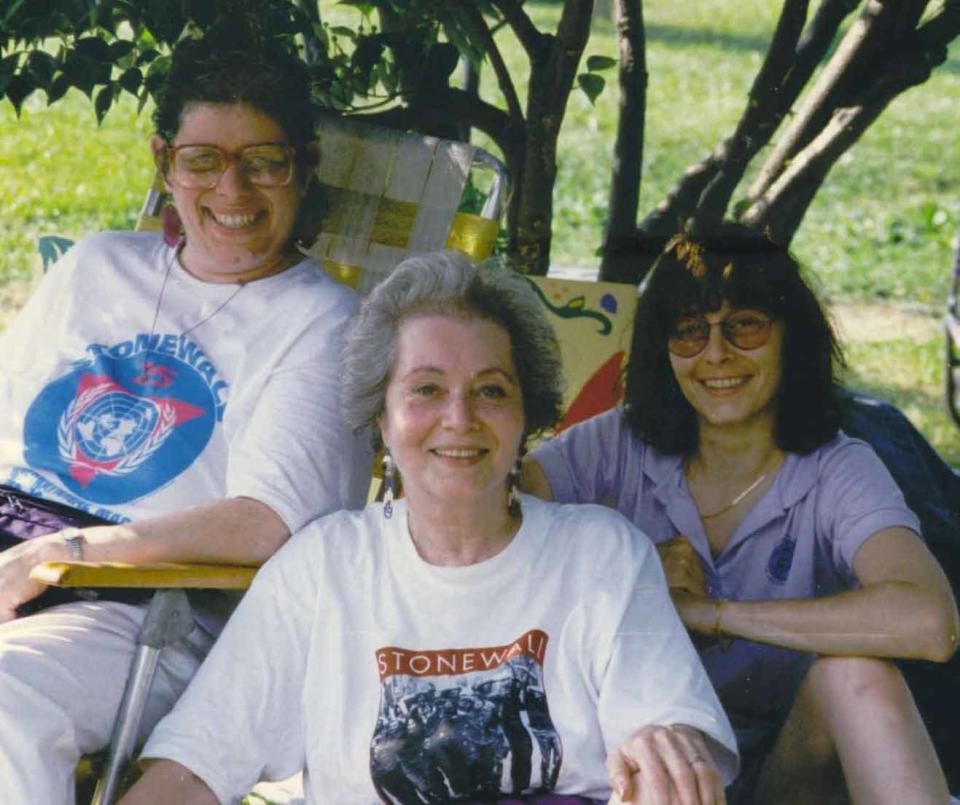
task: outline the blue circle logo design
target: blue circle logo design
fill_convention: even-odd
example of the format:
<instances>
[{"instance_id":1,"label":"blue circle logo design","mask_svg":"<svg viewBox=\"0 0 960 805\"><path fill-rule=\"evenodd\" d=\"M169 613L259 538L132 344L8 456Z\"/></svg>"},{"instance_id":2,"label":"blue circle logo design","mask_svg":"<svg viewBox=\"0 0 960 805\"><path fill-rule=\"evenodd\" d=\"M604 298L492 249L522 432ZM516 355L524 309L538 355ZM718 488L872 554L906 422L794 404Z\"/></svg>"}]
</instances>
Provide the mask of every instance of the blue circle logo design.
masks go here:
<instances>
[{"instance_id":1,"label":"blue circle logo design","mask_svg":"<svg viewBox=\"0 0 960 805\"><path fill-rule=\"evenodd\" d=\"M102 463L116 459L137 448L145 442L153 431L158 415L158 406L151 401L136 398L125 393L110 392L96 400L77 417L76 428L78 445L82 453Z\"/></svg>"},{"instance_id":2,"label":"blue circle logo design","mask_svg":"<svg viewBox=\"0 0 960 805\"><path fill-rule=\"evenodd\" d=\"M774 548L768 561L767 570L768 575L772 580L782 584L786 582L791 567L796 546L796 542L788 534Z\"/></svg>"},{"instance_id":3,"label":"blue circle logo design","mask_svg":"<svg viewBox=\"0 0 960 805\"><path fill-rule=\"evenodd\" d=\"M103 351L93 359L74 366L71 372L46 386L31 404L24 421L25 460L32 469L54 473L63 486L84 500L101 504L126 503L158 490L190 466L207 445L216 423L216 402L208 381L194 367L175 356L147 349L121 358Z\"/></svg>"}]
</instances>

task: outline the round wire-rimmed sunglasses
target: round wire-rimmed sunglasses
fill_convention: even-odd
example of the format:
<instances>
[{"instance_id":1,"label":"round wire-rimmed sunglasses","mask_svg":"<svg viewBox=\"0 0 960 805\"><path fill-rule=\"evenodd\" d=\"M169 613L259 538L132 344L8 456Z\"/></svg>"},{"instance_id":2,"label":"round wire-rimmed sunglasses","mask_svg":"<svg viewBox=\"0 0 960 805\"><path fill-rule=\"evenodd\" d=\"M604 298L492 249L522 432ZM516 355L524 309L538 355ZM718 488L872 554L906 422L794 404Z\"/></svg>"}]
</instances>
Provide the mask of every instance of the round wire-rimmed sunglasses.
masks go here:
<instances>
[{"instance_id":1,"label":"round wire-rimmed sunglasses","mask_svg":"<svg viewBox=\"0 0 960 805\"><path fill-rule=\"evenodd\" d=\"M712 327L720 327L724 339L738 349L749 350L759 348L768 340L774 320L764 312L753 310L742 310L734 313L719 322L709 323L703 316L684 316L678 320L667 341L668 350L675 356L689 358L699 354L707 347Z\"/></svg>"},{"instance_id":2,"label":"round wire-rimmed sunglasses","mask_svg":"<svg viewBox=\"0 0 960 805\"><path fill-rule=\"evenodd\" d=\"M185 188L198 189L208 189L216 186L230 162L236 162L249 181L254 185L270 187L284 186L290 183L294 170L296 150L293 146L279 143L264 143L248 146L237 151L228 151L215 145L189 144L166 147L164 154L167 179Z\"/></svg>"}]
</instances>

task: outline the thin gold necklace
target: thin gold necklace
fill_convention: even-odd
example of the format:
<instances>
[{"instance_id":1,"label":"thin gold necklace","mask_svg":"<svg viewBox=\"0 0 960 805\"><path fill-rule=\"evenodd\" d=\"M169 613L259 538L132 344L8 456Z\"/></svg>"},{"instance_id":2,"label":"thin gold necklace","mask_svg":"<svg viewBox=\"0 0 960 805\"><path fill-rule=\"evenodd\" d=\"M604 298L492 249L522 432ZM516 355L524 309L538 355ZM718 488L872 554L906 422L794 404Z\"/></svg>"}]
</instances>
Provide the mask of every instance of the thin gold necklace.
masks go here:
<instances>
[{"instance_id":1,"label":"thin gold necklace","mask_svg":"<svg viewBox=\"0 0 960 805\"><path fill-rule=\"evenodd\" d=\"M708 520L719 516L732 509L748 496L752 492L766 479L770 471L767 465L771 462L769 458L764 463L763 468L763 472L744 489L726 504L717 510L707 514L700 513L701 520Z\"/></svg>"},{"instance_id":2,"label":"thin gold necklace","mask_svg":"<svg viewBox=\"0 0 960 805\"><path fill-rule=\"evenodd\" d=\"M766 471L758 477L746 488L724 506L717 510L708 514L700 514L702 520L714 518L732 509L745 498L764 481L768 474Z\"/></svg>"},{"instance_id":3,"label":"thin gold necklace","mask_svg":"<svg viewBox=\"0 0 960 805\"><path fill-rule=\"evenodd\" d=\"M167 264L160 290L158 295L150 331L151 338L155 333L159 315L164 297L165 291L174 263L178 258L180 249L175 247ZM209 321L220 312L246 287L245 283L238 283L236 289L210 313L179 333L180 338L187 335Z\"/></svg>"}]
</instances>

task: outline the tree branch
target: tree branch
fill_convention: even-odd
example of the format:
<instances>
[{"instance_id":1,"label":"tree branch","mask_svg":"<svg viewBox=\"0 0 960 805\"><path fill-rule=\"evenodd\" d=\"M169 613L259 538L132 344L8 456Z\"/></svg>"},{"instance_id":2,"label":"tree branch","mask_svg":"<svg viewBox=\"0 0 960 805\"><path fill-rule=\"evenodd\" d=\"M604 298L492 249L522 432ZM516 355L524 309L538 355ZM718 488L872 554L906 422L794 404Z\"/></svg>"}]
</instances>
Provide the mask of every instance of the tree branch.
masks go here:
<instances>
[{"instance_id":1,"label":"tree branch","mask_svg":"<svg viewBox=\"0 0 960 805\"><path fill-rule=\"evenodd\" d=\"M946 61L947 51L947 45L960 34L960 2L947 0L936 15L923 24L918 30L918 37L931 58L931 66L936 66Z\"/></svg>"},{"instance_id":2,"label":"tree branch","mask_svg":"<svg viewBox=\"0 0 960 805\"><path fill-rule=\"evenodd\" d=\"M859 94L864 81L869 81L870 70L864 69L864 65L871 63L876 54L889 47L889 32L895 5L878 0L868 0L863 12L850 28L795 115L788 129L768 157L748 194L751 201L758 197L753 191L764 192L773 185L789 163L828 123L836 110L845 106L853 106L858 103L849 93Z\"/></svg>"},{"instance_id":3,"label":"tree branch","mask_svg":"<svg viewBox=\"0 0 960 805\"><path fill-rule=\"evenodd\" d=\"M532 60L545 47L547 38L542 32L537 29L530 18L522 8L522 4L513 0L492 0L492 4L498 9L528 55Z\"/></svg>"},{"instance_id":4,"label":"tree branch","mask_svg":"<svg viewBox=\"0 0 960 805\"><path fill-rule=\"evenodd\" d=\"M703 202L716 207L726 206L735 187L731 186L732 172L720 180L721 169L730 164L730 150L736 151L738 133L742 139L739 148L744 150L743 137L749 138L749 154L741 150L738 183L750 159L767 143L790 108L831 41L833 33L844 17L860 0L824 0L819 9L807 34L797 42L796 26L806 14L806 4L785 3L765 63L768 79L762 84L759 74L750 93L763 92L766 82L769 101L762 109L768 116L767 123L744 126L744 119L751 115L751 106L747 108L735 134L719 144L708 157L687 169L679 182L637 228L641 236L658 238L672 232L695 211L707 187L716 181L714 198L708 196ZM780 73L779 85L771 80Z\"/></svg>"},{"instance_id":5,"label":"tree branch","mask_svg":"<svg viewBox=\"0 0 960 805\"><path fill-rule=\"evenodd\" d=\"M505 154L514 147L516 136L513 132L512 120L506 112L460 89L448 87L428 95L420 96L410 106L398 106L382 112L362 115L364 121L396 129L415 130L459 123L480 129L494 140Z\"/></svg>"},{"instance_id":6,"label":"tree branch","mask_svg":"<svg viewBox=\"0 0 960 805\"><path fill-rule=\"evenodd\" d=\"M859 4L860 0L823 0L797 46L796 56L793 68L783 82L781 93L785 107L792 108L800 93L807 84L816 68L824 58L838 31L841 23ZM746 195L748 199L753 199L765 192L776 177L777 164L771 155L754 180Z\"/></svg>"},{"instance_id":7,"label":"tree branch","mask_svg":"<svg viewBox=\"0 0 960 805\"><path fill-rule=\"evenodd\" d=\"M720 169L698 199L696 217L707 220L721 219L752 157L767 143L789 109L790 100L782 98L779 90L793 68L797 46L805 24L808 8L808 0L786 0L765 58L749 93L748 102L734 133L720 152Z\"/></svg>"},{"instance_id":8,"label":"tree branch","mask_svg":"<svg viewBox=\"0 0 960 805\"><path fill-rule=\"evenodd\" d=\"M915 33L910 43L904 45L894 60L886 62L885 68L874 84L864 89L860 103L837 110L823 130L802 149L765 193L752 204L742 218L745 223L767 228L782 242L789 243L798 228L809 206L833 165L858 139L895 98L911 87L925 82L929 77L932 61L945 55L943 37L960 34L960 14L944 10L928 23L938 28L930 40L922 38L923 28ZM928 42L934 49L928 49Z\"/></svg>"},{"instance_id":9,"label":"tree branch","mask_svg":"<svg viewBox=\"0 0 960 805\"><path fill-rule=\"evenodd\" d=\"M604 236L600 280L636 282L638 278L633 270L635 263L627 254L635 236L642 174L642 164L645 121L646 90L648 83L645 47L645 35L642 0L615 0L615 14L619 48L619 111L608 205L608 220Z\"/></svg>"},{"instance_id":10,"label":"tree branch","mask_svg":"<svg viewBox=\"0 0 960 805\"><path fill-rule=\"evenodd\" d=\"M509 114L514 121L514 125L523 125L523 111L512 79L494 38L480 11L473 4L467 3L464 9L477 38L483 45L485 53L489 56L492 67L496 76L498 85L504 96Z\"/></svg>"}]
</instances>

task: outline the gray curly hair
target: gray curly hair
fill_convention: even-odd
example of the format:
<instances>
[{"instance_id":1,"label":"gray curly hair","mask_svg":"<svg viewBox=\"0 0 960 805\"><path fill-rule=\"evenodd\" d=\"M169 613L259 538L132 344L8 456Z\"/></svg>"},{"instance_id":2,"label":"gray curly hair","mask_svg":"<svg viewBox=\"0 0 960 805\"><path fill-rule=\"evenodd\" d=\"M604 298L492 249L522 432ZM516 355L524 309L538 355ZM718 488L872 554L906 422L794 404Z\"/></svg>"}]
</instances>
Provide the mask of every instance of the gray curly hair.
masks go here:
<instances>
[{"instance_id":1,"label":"gray curly hair","mask_svg":"<svg viewBox=\"0 0 960 805\"><path fill-rule=\"evenodd\" d=\"M562 413L563 374L557 339L531 286L523 276L489 261L480 267L456 251L430 253L405 259L386 279L379 283L365 300L347 338L343 357L344 375L343 396L346 422L356 431L370 426L379 447L377 419L384 410L386 391L395 358L396 337L400 324L411 315L435 314L482 318L501 326L508 334L522 394L526 437L554 428Z\"/></svg>"}]
</instances>

